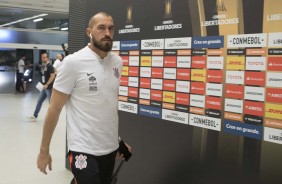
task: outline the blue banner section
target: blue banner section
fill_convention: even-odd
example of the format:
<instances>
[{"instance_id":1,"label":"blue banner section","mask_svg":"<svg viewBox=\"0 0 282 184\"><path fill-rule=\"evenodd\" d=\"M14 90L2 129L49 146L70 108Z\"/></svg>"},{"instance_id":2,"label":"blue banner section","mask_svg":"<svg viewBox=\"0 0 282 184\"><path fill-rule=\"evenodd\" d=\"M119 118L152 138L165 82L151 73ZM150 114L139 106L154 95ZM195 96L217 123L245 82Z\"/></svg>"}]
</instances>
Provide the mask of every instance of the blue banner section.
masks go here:
<instances>
[{"instance_id":1,"label":"blue banner section","mask_svg":"<svg viewBox=\"0 0 282 184\"><path fill-rule=\"evenodd\" d=\"M130 41L120 41L120 50L139 50L140 46L140 41L138 40L132 40Z\"/></svg>"},{"instance_id":2,"label":"blue banner section","mask_svg":"<svg viewBox=\"0 0 282 184\"><path fill-rule=\"evenodd\" d=\"M148 116L161 119L162 117L162 109L160 108L153 107L141 105L139 105L139 107L138 114L146 116Z\"/></svg>"},{"instance_id":3,"label":"blue banner section","mask_svg":"<svg viewBox=\"0 0 282 184\"><path fill-rule=\"evenodd\" d=\"M232 134L234 134L248 137L260 140L262 140L263 134L263 126L259 125L254 125L237 122L235 121L225 120L224 123L224 132Z\"/></svg>"},{"instance_id":4,"label":"blue banner section","mask_svg":"<svg viewBox=\"0 0 282 184\"><path fill-rule=\"evenodd\" d=\"M205 37L193 37L192 40L192 48L223 48L224 46L224 37L222 36L209 36Z\"/></svg>"}]
</instances>

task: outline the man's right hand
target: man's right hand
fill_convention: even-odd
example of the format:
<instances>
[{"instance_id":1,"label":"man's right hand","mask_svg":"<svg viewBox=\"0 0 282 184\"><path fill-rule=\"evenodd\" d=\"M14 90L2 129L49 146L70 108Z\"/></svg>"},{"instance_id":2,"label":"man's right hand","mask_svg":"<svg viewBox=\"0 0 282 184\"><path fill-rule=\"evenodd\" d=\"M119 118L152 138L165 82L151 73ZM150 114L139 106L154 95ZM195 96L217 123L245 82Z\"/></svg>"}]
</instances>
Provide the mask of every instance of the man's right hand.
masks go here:
<instances>
[{"instance_id":1,"label":"man's right hand","mask_svg":"<svg viewBox=\"0 0 282 184\"><path fill-rule=\"evenodd\" d=\"M127 145L129 144L123 143L125 142L121 140L119 143L118 154L119 158L124 159L126 161L128 161L132 155L132 150L131 146Z\"/></svg>"},{"instance_id":2,"label":"man's right hand","mask_svg":"<svg viewBox=\"0 0 282 184\"><path fill-rule=\"evenodd\" d=\"M37 166L40 171L47 175L46 168L48 166L50 172L52 169L52 158L50 154L48 153L39 153L37 160Z\"/></svg>"}]
</instances>

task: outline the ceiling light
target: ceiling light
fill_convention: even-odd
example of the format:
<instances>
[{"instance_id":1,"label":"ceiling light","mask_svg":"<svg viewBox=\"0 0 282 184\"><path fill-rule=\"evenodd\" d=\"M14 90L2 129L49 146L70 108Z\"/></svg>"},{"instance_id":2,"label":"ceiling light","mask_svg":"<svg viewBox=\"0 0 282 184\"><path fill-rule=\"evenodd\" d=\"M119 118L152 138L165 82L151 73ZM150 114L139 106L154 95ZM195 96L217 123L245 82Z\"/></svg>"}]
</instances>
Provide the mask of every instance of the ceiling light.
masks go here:
<instances>
[{"instance_id":1,"label":"ceiling light","mask_svg":"<svg viewBox=\"0 0 282 184\"><path fill-rule=\"evenodd\" d=\"M45 31L46 30L57 30L61 28L59 27L53 27L49 28L41 29Z\"/></svg>"},{"instance_id":2,"label":"ceiling light","mask_svg":"<svg viewBox=\"0 0 282 184\"><path fill-rule=\"evenodd\" d=\"M5 30L0 30L0 40L9 38L9 34L10 36L9 31Z\"/></svg>"},{"instance_id":3,"label":"ceiling light","mask_svg":"<svg viewBox=\"0 0 282 184\"><path fill-rule=\"evenodd\" d=\"M62 31L68 30L68 27L63 27L65 28L61 28L61 32Z\"/></svg>"},{"instance_id":4,"label":"ceiling light","mask_svg":"<svg viewBox=\"0 0 282 184\"><path fill-rule=\"evenodd\" d=\"M0 27L2 27L14 24L25 21L38 18L41 17L49 15L47 14L40 14L35 16L34 16L22 19L19 19L19 20L4 24L0 25Z\"/></svg>"},{"instance_id":5,"label":"ceiling light","mask_svg":"<svg viewBox=\"0 0 282 184\"><path fill-rule=\"evenodd\" d=\"M43 20L43 18L37 18L39 19L34 19L33 22L38 22Z\"/></svg>"}]
</instances>

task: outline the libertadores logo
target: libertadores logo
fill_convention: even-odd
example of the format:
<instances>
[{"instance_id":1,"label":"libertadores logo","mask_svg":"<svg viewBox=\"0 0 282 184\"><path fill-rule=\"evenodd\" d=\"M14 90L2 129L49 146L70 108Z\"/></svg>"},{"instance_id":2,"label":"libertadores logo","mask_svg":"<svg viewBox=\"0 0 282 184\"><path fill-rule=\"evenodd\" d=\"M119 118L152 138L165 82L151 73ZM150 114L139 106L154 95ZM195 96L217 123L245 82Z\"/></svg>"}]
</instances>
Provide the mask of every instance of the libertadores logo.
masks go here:
<instances>
[{"instance_id":1,"label":"libertadores logo","mask_svg":"<svg viewBox=\"0 0 282 184\"><path fill-rule=\"evenodd\" d=\"M129 5L127 9L127 19L126 23L128 24L132 24L132 5Z\"/></svg>"},{"instance_id":2,"label":"libertadores logo","mask_svg":"<svg viewBox=\"0 0 282 184\"><path fill-rule=\"evenodd\" d=\"M171 8L172 6L172 0L166 0L165 5L165 14L164 19L171 19L173 17L172 14Z\"/></svg>"},{"instance_id":3,"label":"libertadores logo","mask_svg":"<svg viewBox=\"0 0 282 184\"><path fill-rule=\"evenodd\" d=\"M216 5L216 12L222 12L227 11L225 4L224 5L224 0L217 0Z\"/></svg>"}]
</instances>

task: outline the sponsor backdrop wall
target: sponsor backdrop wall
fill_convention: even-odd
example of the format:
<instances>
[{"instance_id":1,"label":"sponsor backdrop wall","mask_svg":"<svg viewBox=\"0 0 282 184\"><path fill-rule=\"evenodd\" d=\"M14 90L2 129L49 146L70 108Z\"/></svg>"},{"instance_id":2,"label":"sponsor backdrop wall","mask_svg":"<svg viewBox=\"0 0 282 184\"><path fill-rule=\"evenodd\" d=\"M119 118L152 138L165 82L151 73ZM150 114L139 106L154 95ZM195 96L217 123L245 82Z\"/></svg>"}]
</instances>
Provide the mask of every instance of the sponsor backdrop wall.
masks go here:
<instances>
[{"instance_id":1,"label":"sponsor backdrop wall","mask_svg":"<svg viewBox=\"0 0 282 184\"><path fill-rule=\"evenodd\" d=\"M133 159L125 165L119 176L119 183L128 184L159 184L214 183L282 183L280 172L282 168L282 19L282 1L276 0L127 0L111 0L85 0L80 4L85 10L85 29L88 20L92 15L100 11L108 11L115 19L115 34L113 46L113 51L122 57L124 63L119 91L120 134L133 148ZM72 8L70 13L75 13L76 9ZM85 37L84 46L89 40Z\"/></svg>"}]
</instances>

